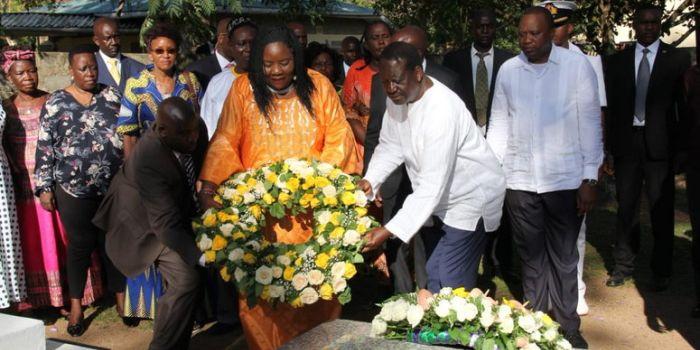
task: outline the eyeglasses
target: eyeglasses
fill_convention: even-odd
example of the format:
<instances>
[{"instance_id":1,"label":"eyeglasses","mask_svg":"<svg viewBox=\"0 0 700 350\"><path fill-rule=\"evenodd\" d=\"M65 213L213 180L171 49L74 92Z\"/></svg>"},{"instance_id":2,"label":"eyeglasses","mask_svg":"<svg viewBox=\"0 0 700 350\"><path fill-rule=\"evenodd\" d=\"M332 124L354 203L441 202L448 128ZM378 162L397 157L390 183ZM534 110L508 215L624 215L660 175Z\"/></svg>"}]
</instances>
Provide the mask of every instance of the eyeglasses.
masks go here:
<instances>
[{"instance_id":1,"label":"eyeglasses","mask_svg":"<svg viewBox=\"0 0 700 350\"><path fill-rule=\"evenodd\" d=\"M158 49L154 49L153 52L158 55L162 55L166 53L173 55L177 53L177 50L173 48L166 49L160 48L156 48Z\"/></svg>"}]
</instances>

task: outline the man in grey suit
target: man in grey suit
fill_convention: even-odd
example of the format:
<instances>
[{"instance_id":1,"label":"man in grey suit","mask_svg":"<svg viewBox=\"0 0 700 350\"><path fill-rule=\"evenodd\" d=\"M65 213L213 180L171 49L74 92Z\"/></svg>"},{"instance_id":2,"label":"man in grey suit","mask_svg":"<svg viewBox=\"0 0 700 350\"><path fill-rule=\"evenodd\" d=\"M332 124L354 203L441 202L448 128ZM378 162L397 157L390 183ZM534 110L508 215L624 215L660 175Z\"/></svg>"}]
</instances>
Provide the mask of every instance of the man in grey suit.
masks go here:
<instances>
[{"instance_id":1,"label":"man in grey suit","mask_svg":"<svg viewBox=\"0 0 700 350\"><path fill-rule=\"evenodd\" d=\"M156 263L166 286L165 294L158 300L153 339L149 349L187 349L193 324L193 312L198 298L200 279L195 266L203 264L203 256L196 245L190 219L198 212L195 197L195 183L207 144L206 128L200 118L195 115L192 107L179 97L170 97L159 105L155 126L146 132L114 179L93 221L95 225L107 232L106 241L106 252L116 267L127 276L134 277Z\"/></svg>"},{"instance_id":2,"label":"man in grey suit","mask_svg":"<svg viewBox=\"0 0 700 350\"><path fill-rule=\"evenodd\" d=\"M387 261L392 277L395 293L414 292L416 284L419 288L426 288L427 284L426 260L423 242L420 235L415 235L410 246L397 239L388 240L386 249ZM391 42L398 41L405 42L414 46L423 60L423 66L426 73L457 93L458 87L458 81L455 73L426 58L428 39L424 30L416 26L409 26L399 29L392 37ZM364 169L367 169L373 153L379 142L379 136L386 107L387 96L378 73L372 78L370 105L370 116L365 140ZM383 223L388 222L402 206L404 200L411 192L411 184L403 166L391 174L387 180L383 183L380 191L383 201ZM413 264L413 275L410 268ZM413 250L413 259L410 258Z\"/></svg>"},{"instance_id":3,"label":"man in grey suit","mask_svg":"<svg viewBox=\"0 0 700 350\"><path fill-rule=\"evenodd\" d=\"M117 21L110 18L102 17L95 20L93 27L93 42L99 47L99 51L95 55L98 66L98 83L111 86L117 89L123 94L128 78L137 76L145 67L142 63L121 54L119 26Z\"/></svg>"}]
</instances>

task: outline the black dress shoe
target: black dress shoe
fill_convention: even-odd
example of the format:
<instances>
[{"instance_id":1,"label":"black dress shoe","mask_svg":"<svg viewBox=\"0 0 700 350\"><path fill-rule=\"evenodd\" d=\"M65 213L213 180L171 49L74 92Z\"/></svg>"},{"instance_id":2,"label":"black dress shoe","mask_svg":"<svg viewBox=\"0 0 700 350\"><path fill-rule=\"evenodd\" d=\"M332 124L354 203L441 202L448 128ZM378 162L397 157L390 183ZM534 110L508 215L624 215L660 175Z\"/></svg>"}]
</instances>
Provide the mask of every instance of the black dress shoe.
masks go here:
<instances>
[{"instance_id":1,"label":"black dress shoe","mask_svg":"<svg viewBox=\"0 0 700 350\"><path fill-rule=\"evenodd\" d=\"M572 348L577 349L588 349L588 344L581 334L579 330L575 330L573 331L569 331L564 334L564 338L571 344Z\"/></svg>"},{"instance_id":2,"label":"black dress shoe","mask_svg":"<svg viewBox=\"0 0 700 350\"><path fill-rule=\"evenodd\" d=\"M137 327L140 323L140 319L136 317L122 317L122 323L128 327L131 328Z\"/></svg>"},{"instance_id":3,"label":"black dress shoe","mask_svg":"<svg viewBox=\"0 0 700 350\"><path fill-rule=\"evenodd\" d=\"M631 275L626 274L617 272L613 272L613 273L609 278L606 283L606 286L611 287L618 287L624 285L625 281L631 279Z\"/></svg>"},{"instance_id":4,"label":"black dress shoe","mask_svg":"<svg viewBox=\"0 0 700 350\"><path fill-rule=\"evenodd\" d=\"M692 309L691 316L691 317L696 318L700 318L700 303L699 303Z\"/></svg>"},{"instance_id":5,"label":"black dress shoe","mask_svg":"<svg viewBox=\"0 0 700 350\"><path fill-rule=\"evenodd\" d=\"M85 328L82 320L77 323L72 325L69 324L67 327L67 333L73 337L79 337L85 332Z\"/></svg>"},{"instance_id":6,"label":"black dress shoe","mask_svg":"<svg viewBox=\"0 0 700 350\"><path fill-rule=\"evenodd\" d=\"M670 277L653 276L652 287L652 291L657 292L661 292L667 290L670 284Z\"/></svg>"}]
</instances>

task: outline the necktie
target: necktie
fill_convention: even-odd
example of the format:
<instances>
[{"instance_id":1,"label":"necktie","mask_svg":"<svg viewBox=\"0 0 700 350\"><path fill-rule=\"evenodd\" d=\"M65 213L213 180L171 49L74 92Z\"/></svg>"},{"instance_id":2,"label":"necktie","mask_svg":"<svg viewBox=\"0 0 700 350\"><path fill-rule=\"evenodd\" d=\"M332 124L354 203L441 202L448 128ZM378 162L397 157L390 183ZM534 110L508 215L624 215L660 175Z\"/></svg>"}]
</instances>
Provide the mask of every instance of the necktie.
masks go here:
<instances>
[{"instance_id":1,"label":"necktie","mask_svg":"<svg viewBox=\"0 0 700 350\"><path fill-rule=\"evenodd\" d=\"M650 67L647 55L650 51L649 49L645 48L643 50L643 56L638 69L636 84L635 105L635 109L634 111L636 119L640 122L644 122L645 120L646 101L650 76Z\"/></svg>"},{"instance_id":2,"label":"necktie","mask_svg":"<svg viewBox=\"0 0 700 350\"><path fill-rule=\"evenodd\" d=\"M488 81L488 75L486 65L484 59L489 53L476 52L476 54L479 58L476 71L476 83L474 93L476 107L477 121L478 125L482 126L486 125L489 94Z\"/></svg>"},{"instance_id":3,"label":"necktie","mask_svg":"<svg viewBox=\"0 0 700 350\"><path fill-rule=\"evenodd\" d=\"M187 178L188 186L192 195L195 205L199 204L198 203L196 192L196 185L195 187L196 179L194 165L191 155L187 154L178 154L178 159L185 172Z\"/></svg>"},{"instance_id":4,"label":"necktie","mask_svg":"<svg viewBox=\"0 0 700 350\"><path fill-rule=\"evenodd\" d=\"M116 59L110 59L108 63L108 68L109 72L113 78L117 85L119 85L121 79L119 70L117 65L119 61Z\"/></svg>"}]
</instances>

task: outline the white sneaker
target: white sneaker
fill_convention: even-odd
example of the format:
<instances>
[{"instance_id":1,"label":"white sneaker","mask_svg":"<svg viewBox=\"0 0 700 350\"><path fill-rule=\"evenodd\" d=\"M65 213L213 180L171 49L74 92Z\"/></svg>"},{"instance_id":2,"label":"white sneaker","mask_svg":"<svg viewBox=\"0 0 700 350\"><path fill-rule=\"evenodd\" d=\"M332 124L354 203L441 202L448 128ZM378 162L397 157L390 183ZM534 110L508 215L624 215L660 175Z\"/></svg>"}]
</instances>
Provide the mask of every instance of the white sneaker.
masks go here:
<instances>
[{"instance_id":1,"label":"white sneaker","mask_svg":"<svg viewBox=\"0 0 700 350\"><path fill-rule=\"evenodd\" d=\"M577 307L577 314L580 316L584 316L588 314L589 312L589 308L584 298L579 298L578 304Z\"/></svg>"}]
</instances>

